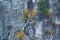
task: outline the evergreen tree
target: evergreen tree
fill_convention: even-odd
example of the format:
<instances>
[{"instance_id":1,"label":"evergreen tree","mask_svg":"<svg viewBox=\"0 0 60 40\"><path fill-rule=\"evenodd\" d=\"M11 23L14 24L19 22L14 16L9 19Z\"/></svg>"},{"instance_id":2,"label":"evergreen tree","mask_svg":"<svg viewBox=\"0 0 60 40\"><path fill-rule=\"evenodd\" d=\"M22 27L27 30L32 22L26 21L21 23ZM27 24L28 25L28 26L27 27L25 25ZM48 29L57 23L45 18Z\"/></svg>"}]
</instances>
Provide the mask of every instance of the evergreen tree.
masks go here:
<instances>
[{"instance_id":1,"label":"evergreen tree","mask_svg":"<svg viewBox=\"0 0 60 40\"><path fill-rule=\"evenodd\" d=\"M40 22L43 18L44 20L45 15L45 9L47 8L47 4L45 0L41 0L43 1L39 1L37 4L38 8L37 7L38 10L38 14Z\"/></svg>"},{"instance_id":2,"label":"evergreen tree","mask_svg":"<svg viewBox=\"0 0 60 40\"><path fill-rule=\"evenodd\" d=\"M57 1L60 2L60 0Z\"/></svg>"}]
</instances>

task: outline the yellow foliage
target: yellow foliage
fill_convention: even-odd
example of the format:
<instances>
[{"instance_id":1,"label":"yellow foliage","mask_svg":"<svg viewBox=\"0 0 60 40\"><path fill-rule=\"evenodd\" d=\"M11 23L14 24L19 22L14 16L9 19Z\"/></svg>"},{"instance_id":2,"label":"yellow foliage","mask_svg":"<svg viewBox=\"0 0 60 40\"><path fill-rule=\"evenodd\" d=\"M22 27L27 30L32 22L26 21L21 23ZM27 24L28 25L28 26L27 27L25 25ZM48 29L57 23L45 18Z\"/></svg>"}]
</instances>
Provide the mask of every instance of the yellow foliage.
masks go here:
<instances>
[{"instance_id":1,"label":"yellow foliage","mask_svg":"<svg viewBox=\"0 0 60 40\"><path fill-rule=\"evenodd\" d=\"M50 9L46 8L45 12L46 10L46 13L48 13L50 12Z\"/></svg>"},{"instance_id":2,"label":"yellow foliage","mask_svg":"<svg viewBox=\"0 0 60 40\"><path fill-rule=\"evenodd\" d=\"M26 9L23 10L23 15L26 16L28 16L28 10Z\"/></svg>"},{"instance_id":3,"label":"yellow foliage","mask_svg":"<svg viewBox=\"0 0 60 40\"><path fill-rule=\"evenodd\" d=\"M22 17L22 21L26 21L28 19L24 17L23 19Z\"/></svg>"},{"instance_id":4,"label":"yellow foliage","mask_svg":"<svg viewBox=\"0 0 60 40\"><path fill-rule=\"evenodd\" d=\"M17 38L23 38L24 31L22 30L21 32L17 32Z\"/></svg>"},{"instance_id":5,"label":"yellow foliage","mask_svg":"<svg viewBox=\"0 0 60 40\"><path fill-rule=\"evenodd\" d=\"M50 14L49 11L51 10L47 9L45 10L46 14L46 18L50 18Z\"/></svg>"},{"instance_id":6,"label":"yellow foliage","mask_svg":"<svg viewBox=\"0 0 60 40\"><path fill-rule=\"evenodd\" d=\"M51 33L51 30L50 29L46 30L50 33Z\"/></svg>"},{"instance_id":7,"label":"yellow foliage","mask_svg":"<svg viewBox=\"0 0 60 40\"><path fill-rule=\"evenodd\" d=\"M33 9L30 15L30 19L31 18L35 17L36 13L35 9Z\"/></svg>"}]
</instances>

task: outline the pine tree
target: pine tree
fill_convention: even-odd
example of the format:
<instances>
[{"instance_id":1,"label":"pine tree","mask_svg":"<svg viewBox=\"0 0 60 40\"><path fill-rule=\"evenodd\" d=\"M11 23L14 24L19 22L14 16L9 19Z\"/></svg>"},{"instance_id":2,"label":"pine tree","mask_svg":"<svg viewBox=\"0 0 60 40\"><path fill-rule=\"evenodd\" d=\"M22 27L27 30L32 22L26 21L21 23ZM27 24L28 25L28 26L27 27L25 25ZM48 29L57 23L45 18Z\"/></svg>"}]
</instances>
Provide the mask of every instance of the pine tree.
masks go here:
<instances>
[{"instance_id":1,"label":"pine tree","mask_svg":"<svg viewBox=\"0 0 60 40\"><path fill-rule=\"evenodd\" d=\"M43 1L39 1L37 4L38 8L37 7L38 10L38 14L40 22L43 18L44 20L45 15L45 10L47 6L47 4L45 0L41 0Z\"/></svg>"},{"instance_id":2,"label":"pine tree","mask_svg":"<svg viewBox=\"0 0 60 40\"><path fill-rule=\"evenodd\" d=\"M60 0L57 1L60 2Z\"/></svg>"}]
</instances>

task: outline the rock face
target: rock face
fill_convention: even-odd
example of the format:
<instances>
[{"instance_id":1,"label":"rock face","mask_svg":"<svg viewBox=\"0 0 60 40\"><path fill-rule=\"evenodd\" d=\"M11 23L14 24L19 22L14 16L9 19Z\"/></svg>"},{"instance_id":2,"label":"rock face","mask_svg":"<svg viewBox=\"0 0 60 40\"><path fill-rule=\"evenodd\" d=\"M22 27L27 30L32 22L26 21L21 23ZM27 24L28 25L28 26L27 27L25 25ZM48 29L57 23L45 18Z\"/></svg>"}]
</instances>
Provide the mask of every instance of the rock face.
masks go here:
<instances>
[{"instance_id":1,"label":"rock face","mask_svg":"<svg viewBox=\"0 0 60 40\"><path fill-rule=\"evenodd\" d=\"M24 25L25 25L24 22L21 20L22 19L22 11L23 11L23 9L25 9L25 8L29 10L29 12L31 12L33 8L34 9L35 8L35 3L33 2L33 0L0 0L0 40L21 40L17 38L16 33L22 30L21 29L24 30L26 32L26 34L24 33L24 37L26 38L24 40L26 39L26 40L60 40L60 13L57 12L60 11L60 10L58 10L59 9L58 6L60 7L59 5L60 5L60 3L58 3L58 0L47 0L47 1L49 4L46 4L50 6L47 6L47 8L51 9L49 11L50 11L50 19L47 19L45 18L45 15L44 15L45 13L38 16L42 16L43 20L40 19L40 21L36 19L37 20L37 24L34 24L34 25L32 23L29 23L29 25L26 26L26 29L24 29ZM12 25L12 27L10 29L8 29L7 25ZM42 0L39 0L39 1L42 1ZM45 3L42 3L42 4L45 4ZM33 19L33 22L35 18ZM42 10L41 12L43 12ZM38 0L37 0L38 1ZM49 1L49 2L48 1ZM36 4L37 5L37 4ZM43 6L43 5L42 5ZM37 9L36 9L37 10ZM39 12L40 13L40 12ZM44 18L43 18L44 17ZM31 22L31 21L30 21Z\"/></svg>"},{"instance_id":2,"label":"rock face","mask_svg":"<svg viewBox=\"0 0 60 40\"><path fill-rule=\"evenodd\" d=\"M4 12L4 5L3 7L2 2L0 2L0 29L1 27L0 31L1 29L0 34L0 40L1 40L1 37L4 36L4 32L3 34L4 31L2 30L5 30L4 27L5 29L4 25L5 27L5 23L4 19L5 21Z\"/></svg>"},{"instance_id":3,"label":"rock face","mask_svg":"<svg viewBox=\"0 0 60 40\"><path fill-rule=\"evenodd\" d=\"M27 7L30 12L32 11L33 8L34 10L34 4L32 0L29 0L27 3Z\"/></svg>"}]
</instances>

